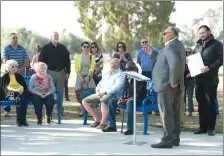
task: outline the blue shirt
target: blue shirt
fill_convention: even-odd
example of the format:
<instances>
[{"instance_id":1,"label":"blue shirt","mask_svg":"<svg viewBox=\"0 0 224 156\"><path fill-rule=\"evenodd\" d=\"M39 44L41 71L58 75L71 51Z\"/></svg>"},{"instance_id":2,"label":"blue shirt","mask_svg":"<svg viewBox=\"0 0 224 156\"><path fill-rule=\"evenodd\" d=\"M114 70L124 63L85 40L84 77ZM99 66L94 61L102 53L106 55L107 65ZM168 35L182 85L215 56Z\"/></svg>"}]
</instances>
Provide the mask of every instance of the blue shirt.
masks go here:
<instances>
[{"instance_id":1,"label":"blue shirt","mask_svg":"<svg viewBox=\"0 0 224 156\"><path fill-rule=\"evenodd\" d=\"M119 69L115 71L115 73L108 72L102 75L102 79L99 83L96 88L96 91L105 92L108 94L115 94L117 97L118 98L122 97L123 90L125 78L125 76L121 70Z\"/></svg>"},{"instance_id":2,"label":"blue shirt","mask_svg":"<svg viewBox=\"0 0 224 156\"><path fill-rule=\"evenodd\" d=\"M19 45L18 44L17 48L14 49L11 45L9 45L5 47L2 54L2 59L13 60L17 61L18 65L18 68L22 68L21 67L24 63L26 58L27 60L28 56L27 53L25 49L25 48ZM20 74L23 76L25 76L25 70L23 69Z\"/></svg>"},{"instance_id":3,"label":"blue shirt","mask_svg":"<svg viewBox=\"0 0 224 156\"><path fill-rule=\"evenodd\" d=\"M140 64L142 71L152 71L152 64L153 64L152 60L151 55L146 53L144 50L144 48L141 48L138 53L137 59L137 63ZM159 53L158 52L158 50L156 48L150 47L148 48L152 48L153 52Z\"/></svg>"}]
</instances>

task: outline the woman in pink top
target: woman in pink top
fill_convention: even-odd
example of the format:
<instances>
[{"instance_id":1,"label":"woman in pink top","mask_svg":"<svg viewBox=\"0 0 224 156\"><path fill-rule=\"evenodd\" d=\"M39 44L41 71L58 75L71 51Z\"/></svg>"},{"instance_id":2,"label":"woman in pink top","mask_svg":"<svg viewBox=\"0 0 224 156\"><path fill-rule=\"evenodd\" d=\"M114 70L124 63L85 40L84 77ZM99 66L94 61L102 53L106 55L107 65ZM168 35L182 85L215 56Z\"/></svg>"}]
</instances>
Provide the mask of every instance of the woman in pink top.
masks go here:
<instances>
[{"instance_id":1,"label":"woman in pink top","mask_svg":"<svg viewBox=\"0 0 224 156\"><path fill-rule=\"evenodd\" d=\"M39 56L42 49L42 48L39 44L37 47L38 51L38 53L37 54L33 56L31 64L31 68L34 69L34 64L38 62L39 60Z\"/></svg>"}]
</instances>

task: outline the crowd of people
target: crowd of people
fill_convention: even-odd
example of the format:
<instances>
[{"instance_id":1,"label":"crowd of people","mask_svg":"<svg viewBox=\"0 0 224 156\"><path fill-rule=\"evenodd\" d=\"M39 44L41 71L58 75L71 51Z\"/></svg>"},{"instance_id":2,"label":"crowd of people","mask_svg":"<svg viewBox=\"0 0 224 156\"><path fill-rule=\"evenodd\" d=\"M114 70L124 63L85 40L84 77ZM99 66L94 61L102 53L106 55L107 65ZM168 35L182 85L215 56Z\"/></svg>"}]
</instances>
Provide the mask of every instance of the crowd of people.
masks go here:
<instances>
[{"instance_id":1,"label":"crowd of people","mask_svg":"<svg viewBox=\"0 0 224 156\"><path fill-rule=\"evenodd\" d=\"M188 100L188 111L190 117L194 111L193 98L193 92L195 86L196 98L198 103L199 119L199 129L193 134L200 134L207 133L211 136L215 135L216 113L216 108L215 99L217 98L218 74L219 67L223 65L223 44L214 38L209 27L203 24L198 30L199 39L194 50L184 47L183 43L179 41L177 28L170 26L163 33L164 48L160 51L149 45L147 38L142 38L141 43L142 47L139 51L137 57L137 62L141 68L141 74L151 79L153 83L153 89L158 95L158 102L159 112L157 112L161 117L164 133L160 143L150 145L154 148L171 148L174 146L179 146L180 141L181 121L181 115L185 112L182 110L187 94ZM71 68L71 64L68 50L63 44L59 43L59 34L53 31L50 42L42 47L38 45L38 53L32 58L31 67L34 71L30 81L29 86L27 86L24 79L25 69L29 64L29 59L25 48L18 44L18 37L16 33L10 33L11 43L5 48L1 56L1 62L5 63L6 67L6 72L1 78L1 93L0 100L9 100L14 98L16 102L17 126L28 126L26 119L27 105L30 98L32 100L37 118L37 124L41 126L43 116L42 114L43 104L45 104L46 110L46 123L51 124L50 118L54 107L54 96L55 90L59 90L64 96L64 88L66 101L70 101L68 94L68 80L70 76ZM123 135L133 135L133 79L124 75L124 71L140 72L131 55L128 51L124 42L118 42L116 48L116 52L110 62L110 70L102 74L102 70L104 66L103 55L96 42L83 42L81 45L81 53L76 56L75 61L75 71L76 75L75 86L75 92L77 100L80 104L80 115L82 117L85 109L93 117L94 123L90 126L100 129L104 132L116 132L116 107L127 105L127 129ZM205 66L201 70L202 73L192 78L187 65L188 62L186 57L200 52ZM137 104L141 104L146 96L146 82L137 82L136 94L137 98ZM90 95L82 100L82 94L88 90L94 90L95 94ZM101 104L101 113L102 118L99 117L94 106L99 103ZM9 116L10 106L4 108L5 112L4 116ZM65 115L63 108L60 115Z\"/></svg>"}]
</instances>

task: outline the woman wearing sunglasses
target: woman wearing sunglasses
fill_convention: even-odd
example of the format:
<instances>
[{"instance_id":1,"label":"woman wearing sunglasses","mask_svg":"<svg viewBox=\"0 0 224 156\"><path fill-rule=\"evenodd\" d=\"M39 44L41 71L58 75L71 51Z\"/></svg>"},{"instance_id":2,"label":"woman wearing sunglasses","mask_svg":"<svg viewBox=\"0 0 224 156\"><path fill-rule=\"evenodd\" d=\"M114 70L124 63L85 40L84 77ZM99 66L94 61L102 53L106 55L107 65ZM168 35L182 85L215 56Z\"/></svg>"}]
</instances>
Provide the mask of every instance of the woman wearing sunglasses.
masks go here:
<instances>
[{"instance_id":1,"label":"woman wearing sunglasses","mask_svg":"<svg viewBox=\"0 0 224 156\"><path fill-rule=\"evenodd\" d=\"M132 61L132 57L130 53L126 52L126 46L124 42L118 42L117 45L116 50L118 52L113 55L113 58L118 58L120 61L120 69L123 71L125 71L125 67L127 62Z\"/></svg>"},{"instance_id":2,"label":"woman wearing sunglasses","mask_svg":"<svg viewBox=\"0 0 224 156\"><path fill-rule=\"evenodd\" d=\"M95 55L95 63L96 61L95 69L93 74L93 78L95 82L96 86L97 86L97 85L100 81L102 78L103 61L103 57L102 53L99 52L99 48L96 42L92 42L90 47L91 49L90 48L90 52L94 57Z\"/></svg>"},{"instance_id":3,"label":"woman wearing sunglasses","mask_svg":"<svg viewBox=\"0 0 224 156\"><path fill-rule=\"evenodd\" d=\"M24 126L28 126L27 122L26 121L27 108L28 102L28 90L24 79L23 76L18 73L18 65L17 61L13 60L7 60L5 69L6 69L7 72L3 75L0 83L1 93L0 99L1 101L6 100L15 100L16 104L17 122L17 126L19 127ZM10 111L10 107L8 106L4 108L5 112L4 116L7 116L7 113Z\"/></svg>"},{"instance_id":4,"label":"woman wearing sunglasses","mask_svg":"<svg viewBox=\"0 0 224 156\"><path fill-rule=\"evenodd\" d=\"M81 112L79 116L83 116L84 110L84 108L82 104L82 93L83 93L87 90L95 90L96 86L93 78L92 78L95 67L95 57L94 55L90 55L89 50L90 46L88 42L83 42L81 45L81 49L82 53L77 55L75 59L75 70L77 75L76 77L75 90L77 101L80 103L81 107Z\"/></svg>"}]
</instances>

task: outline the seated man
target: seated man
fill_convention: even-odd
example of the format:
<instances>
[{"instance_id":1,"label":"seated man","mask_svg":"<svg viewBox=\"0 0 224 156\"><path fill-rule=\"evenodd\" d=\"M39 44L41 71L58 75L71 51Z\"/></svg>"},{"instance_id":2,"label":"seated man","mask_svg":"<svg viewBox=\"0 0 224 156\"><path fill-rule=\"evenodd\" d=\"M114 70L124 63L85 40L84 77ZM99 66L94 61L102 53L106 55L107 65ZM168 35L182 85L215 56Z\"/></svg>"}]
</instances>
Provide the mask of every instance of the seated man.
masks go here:
<instances>
[{"instance_id":1,"label":"seated man","mask_svg":"<svg viewBox=\"0 0 224 156\"><path fill-rule=\"evenodd\" d=\"M91 95L82 100L83 105L88 112L89 113L92 115L95 121L93 125L90 126L92 127L97 127L98 129L102 129L106 127L106 122L108 114L108 103L109 99L114 98L120 98L122 94L122 90L124 85L124 81L125 77L121 70L119 69L120 67L119 59L115 58L114 57L111 61L110 66L110 71L104 75L103 73L102 78L102 79L99 83L96 88L96 94ZM93 105L98 103L100 102L101 104L102 119L101 122L96 112L93 107Z\"/></svg>"},{"instance_id":2,"label":"seated man","mask_svg":"<svg viewBox=\"0 0 224 156\"><path fill-rule=\"evenodd\" d=\"M134 79L125 77L125 85L123 91L123 96L121 99L111 98L108 103L109 107L108 122L108 126L105 128L101 130L104 132L115 132L117 131L116 126L116 122L115 118L116 114L116 107L120 105L124 105L127 104L127 131L124 132L124 135L132 135L133 133L133 106L134 102L133 95ZM144 81L136 81L136 94L137 100L136 102L137 106L142 104L142 103L146 96L146 82ZM131 71L138 72L138 69L135 63L131 61L126 64L126 71Z\"/></svg>"}]
</instances>

